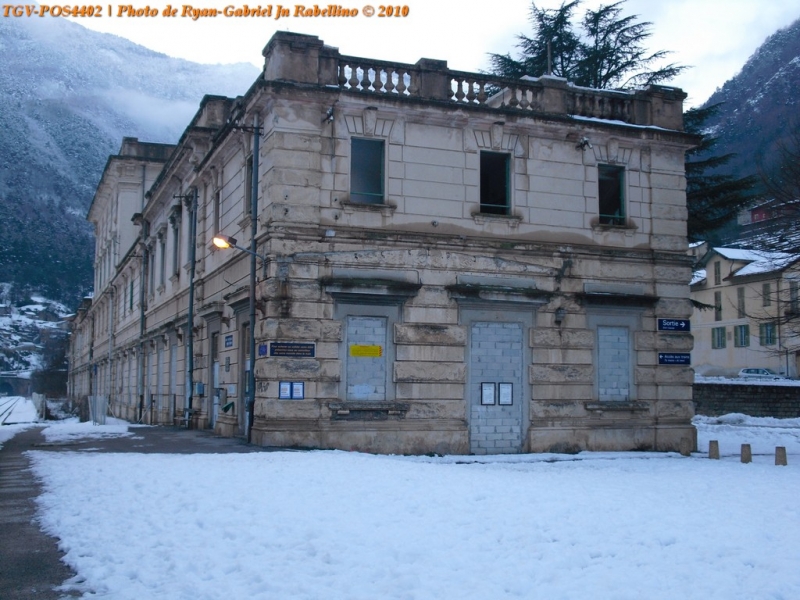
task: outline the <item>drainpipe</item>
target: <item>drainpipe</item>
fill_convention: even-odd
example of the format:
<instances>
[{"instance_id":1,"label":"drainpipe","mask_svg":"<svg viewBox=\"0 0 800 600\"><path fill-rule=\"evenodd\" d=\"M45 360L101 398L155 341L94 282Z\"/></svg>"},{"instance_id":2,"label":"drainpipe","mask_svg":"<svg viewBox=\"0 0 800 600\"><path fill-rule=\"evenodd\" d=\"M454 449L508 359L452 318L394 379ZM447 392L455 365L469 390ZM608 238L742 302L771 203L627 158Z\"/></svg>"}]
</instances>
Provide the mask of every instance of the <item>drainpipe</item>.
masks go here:
<instances>
[{"instance_id":1,"label":"drainpipe","mask_svg":"<svg viewBox=\"0 0 800 600\"><path fill-rule=\"evenodd\" d=\"M253 162L251 192L251 233L249 310L250 329L249 350L250 354L248 380L247 413L248 417L247 428L247 439L249 444L252 440L252 430L254 418L255 390L255 338L256 316L255 302L256 288L257 231L258 205L257 207L258 193L259 151L260 132L257 113L253 118Z\"/></svg>"},{"instance_id":2,"label":"drainpipe","mask_svg":"<svg viewBox=\"0 0 800 600\"><path fill-rule=\"evenodd\" d=\"M191 197L189 210L190 214L190 258L189 296L188 301L186 359L186 380L185 384L187 428L191 430L191 423L193 392L193 358L194 354L193 349L194 289L196 250L196 218L198 198L198 190L195 186Z\"/></svg>"},{"instance_id":3,"label":"drainpipe","mask_svg":"<svg viewBox=\"0 0 800 600\"><path fill-rule=\"evenodd\" d=\"M109 401L109 409L111 404L111 397L115 390L115 367L113 359L114 343L114 320L116 300L116 287L110 284L109 289L110 304L108 330L108 352L109 370L108 379L109 387L108 391Z\"/></svg>"},{"instance_id":4,"label":"drainpipe","mask_svg":"<svg viewBox=\"0 0 800 600\"><path fill-rule=\"evenodd\" d=\"M147 222L142 216L141 235L142 253L140 275L141 273L139 294L140 314L139 351L137 358L137 391L139 402L138 410L139 414L137 422L141 422L143 418L144 402L144 355L145 347L144 340L146 320L145 313L145 284L147 280L147 269L149 253L144 243L148 227ZM146 192L146 165L142 164L142 183L141 206L140 211L143 215L145 206Z\"/></svg>"}]
</instances>

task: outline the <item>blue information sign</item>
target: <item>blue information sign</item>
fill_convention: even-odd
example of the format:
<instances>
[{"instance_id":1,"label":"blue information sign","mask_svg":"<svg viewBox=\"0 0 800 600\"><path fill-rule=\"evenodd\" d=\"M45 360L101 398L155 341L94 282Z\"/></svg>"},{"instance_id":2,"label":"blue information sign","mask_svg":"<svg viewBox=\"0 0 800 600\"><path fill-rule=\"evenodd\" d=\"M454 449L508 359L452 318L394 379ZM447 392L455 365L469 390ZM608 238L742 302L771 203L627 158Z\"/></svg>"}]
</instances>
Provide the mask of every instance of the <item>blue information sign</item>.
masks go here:
<instances>
[{"instance_id":1,"label":"blue information sign","mask_svg":"<svg viewBox=\"0 0 800 600\"><path fill-rule=\"evenodd\" d=\"M658 321L658 331L668 331L689 332L691 329L689 319L681 319L659 318Z\"/></svg>"},{"instance_id":2,"label":"blue information sign","mask_svg":"<svg viewBox=\"0 0 800 600\"><path fill-rule=\"evenodd\" d=\"M658 353L658 365L691 365L691 357L690 353Z\"/></svg>"}]
</instances>

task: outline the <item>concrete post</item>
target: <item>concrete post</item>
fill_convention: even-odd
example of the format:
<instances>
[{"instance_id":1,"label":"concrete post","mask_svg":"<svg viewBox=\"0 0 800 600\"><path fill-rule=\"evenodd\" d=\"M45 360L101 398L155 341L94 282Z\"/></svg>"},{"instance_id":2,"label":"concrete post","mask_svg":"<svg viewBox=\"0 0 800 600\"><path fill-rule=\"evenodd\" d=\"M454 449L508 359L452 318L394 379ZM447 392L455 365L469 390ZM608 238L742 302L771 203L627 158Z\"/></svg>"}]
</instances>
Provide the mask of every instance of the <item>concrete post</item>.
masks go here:
<instances>
[{"instance_id":1,"label":"concrete post","mask_svg":"<svg viewBox=\"0 0 800 600\"><path fill-rule=\"evenodd\" d=\"M720 458L719 451L719 444L717 440L711 440L709 443L709 459L714 459L718 460Z\"/></svg>"},{"instance_id":2,"label":"concrete post","mask_svg":"<svg viewBox=\"0 0 800 600\"><path fill-rule=\"evenodd\" d=\"M787 466L787 457L786 448L780 446L775 448L775 466Z\"/></svg>"},{"instance_id":3,"label":"concrete post","mask_svg":"<svg viewBox=\"0 0 800 600\"><path fill-rule=\"evenodd\" d=\"M751 448L750 444L741 444L741 462L746 464L752 462L752 455Z\"/></svg>"}]
</instances>

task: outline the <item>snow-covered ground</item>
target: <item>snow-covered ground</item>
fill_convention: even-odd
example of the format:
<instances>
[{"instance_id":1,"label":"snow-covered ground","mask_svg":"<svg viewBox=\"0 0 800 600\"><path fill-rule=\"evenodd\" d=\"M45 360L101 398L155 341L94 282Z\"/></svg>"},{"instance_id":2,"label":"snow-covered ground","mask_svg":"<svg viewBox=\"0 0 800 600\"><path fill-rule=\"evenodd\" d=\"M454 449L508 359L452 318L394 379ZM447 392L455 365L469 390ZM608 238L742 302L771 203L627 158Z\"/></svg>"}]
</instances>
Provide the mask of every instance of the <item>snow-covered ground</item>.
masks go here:
<instances>
[{"instance_id":1,"label":"snow-covered ground","mask_svg":"<svg viewBox=\"0 0 800 600\"><path fill-rule=\"evenodd\" d=\"M69 584L93 598L138 599L488 599L800 599L800 420L753 419L739 414L715 418L697 417L700 451L691 457L654 453L593 453L491 457L400 457L329 451L202 455L158 455L34 451L29 454L45 490L39 501L41 526L57 537L78 577ZM753 444L754 463L742 465L737 457L740 443ZM774 467L774 445L787 446L789 467ZM709 439L719 440L723 458L719 461L705 459ZM76 424L48 426L47 439L58 439L60 426L76 431ZM110 434L87 425L85 435ZM126 428L119 421L107 427Z\"/></svg>"}]
</instances>

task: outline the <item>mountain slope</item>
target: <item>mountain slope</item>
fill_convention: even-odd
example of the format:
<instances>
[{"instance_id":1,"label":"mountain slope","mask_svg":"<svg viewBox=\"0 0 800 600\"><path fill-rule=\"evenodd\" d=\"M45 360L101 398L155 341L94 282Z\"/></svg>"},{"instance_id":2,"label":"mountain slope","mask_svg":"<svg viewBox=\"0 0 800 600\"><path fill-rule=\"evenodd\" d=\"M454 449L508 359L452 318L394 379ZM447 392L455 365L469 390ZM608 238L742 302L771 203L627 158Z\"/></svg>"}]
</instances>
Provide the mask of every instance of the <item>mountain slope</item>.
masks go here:
<instances>
[{"instance_id":1,"label":"mountain slope","mask_svg":"<svg viewBox=\"0 0 800 600\"><path fill-rule=\"evenodd\" d=\"M92 288L93 239L85 215L108 155L117 151L124 135L156 142L175 142L196 110L203 94L240 95L249 87L259 72L252 64L204 65L167 57L116 36L94 32L64 19L47 19L0 19L0 149L0 239L4 239L4 249L0 256L0 282L14 283L20 296L32 289L71 305Z\"/></svg>"},{"instance_id":2,"label":"mountain slope","mask_svg":"<svg viewBox=\"0 0 800 600\"><path fill-rule=\"evenodd\" d=\"M768 170L772 165L772 157L776 141L787 131L793 122L800 123L800 19L770 36L755 52L737 75L727 82L711 96L706 105L723 103L717 115L706 123L719 138L715 152L721 154L733 152L737 154L725 168L726 174L732 174L738 177L750 174L757 174L757 162L762 156Z\"/></svg>"}]
</instances>

